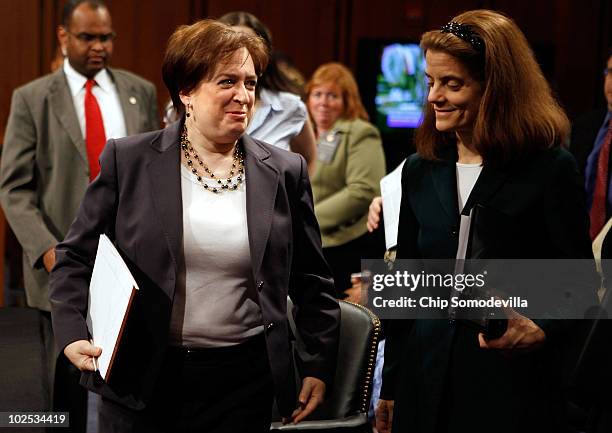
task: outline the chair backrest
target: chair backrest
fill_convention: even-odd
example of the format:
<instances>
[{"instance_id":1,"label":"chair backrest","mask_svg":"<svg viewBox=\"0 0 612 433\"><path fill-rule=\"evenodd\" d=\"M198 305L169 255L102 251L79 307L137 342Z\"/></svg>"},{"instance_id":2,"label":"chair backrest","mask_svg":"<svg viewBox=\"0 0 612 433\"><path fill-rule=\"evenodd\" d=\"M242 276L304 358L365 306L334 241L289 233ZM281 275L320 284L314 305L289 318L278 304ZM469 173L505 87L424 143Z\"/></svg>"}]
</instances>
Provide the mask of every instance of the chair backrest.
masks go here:
<instances>
[{"instance_id":1,"label":"chair backrest","mask_svg":"<svg viewBox=\"0 0 612 433\"><path fill-rule=\"evenodd\" d=\"M380 320L368 309L360 305L340 300L341 320L337 366L334 383L331 393L326 396L326 400L308 419L313 420L328 420L345 418L360 413L367 413L370 398L379 337L381 332Z\"/></svg>"}]
</instances>

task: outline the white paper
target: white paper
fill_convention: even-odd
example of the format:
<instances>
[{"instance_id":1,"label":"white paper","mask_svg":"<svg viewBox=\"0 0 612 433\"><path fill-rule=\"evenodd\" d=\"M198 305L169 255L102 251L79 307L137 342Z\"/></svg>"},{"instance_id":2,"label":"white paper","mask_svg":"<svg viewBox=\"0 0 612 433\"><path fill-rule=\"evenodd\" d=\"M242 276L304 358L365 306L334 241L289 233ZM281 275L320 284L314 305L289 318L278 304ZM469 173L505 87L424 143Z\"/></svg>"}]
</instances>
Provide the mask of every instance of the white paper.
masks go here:
<instances>
[{"instance_id":1,"label":"white paper","mask_svg":"<svg viewBox=\"0 0 612 433\"><path fill-rule=\"evenodd\" d=\"M387 250L397 245L397 241L402 190L401 179L402 169L406 161L405 159L399 166L390 173L381 179L380 184L383 204L385 241Z\"/></svg>"},{"instance_id":2,"label":"white paper","mask_svg":"<svg viewBox=\"0 0 612 433\"><path fill-rule=\"evenodd\" d=\"M97 360L97 366L102 378L106 378L114 350L118 342L120 330L128 308L133 288L139 289L137 284L119 253L106 235L100 235L98 248L90 285L87 319L87 323L94 345L102 348L101 356Z\"/></svg>"},{"instance_id":3,"label":"white paper","mask_svg":"<svg viewBox=\"0 0 612 433\"><path fill-rule=\"evenodd\" d=\"M465 261L466 257L469 240L470 227L471 223L471 215L472 211L470 209L470 214L466 215L460 214L460 223L458 244L458 248L456 257L455 270L455 275L459 274L463 274Z\"/></svg>"}]
</instances>

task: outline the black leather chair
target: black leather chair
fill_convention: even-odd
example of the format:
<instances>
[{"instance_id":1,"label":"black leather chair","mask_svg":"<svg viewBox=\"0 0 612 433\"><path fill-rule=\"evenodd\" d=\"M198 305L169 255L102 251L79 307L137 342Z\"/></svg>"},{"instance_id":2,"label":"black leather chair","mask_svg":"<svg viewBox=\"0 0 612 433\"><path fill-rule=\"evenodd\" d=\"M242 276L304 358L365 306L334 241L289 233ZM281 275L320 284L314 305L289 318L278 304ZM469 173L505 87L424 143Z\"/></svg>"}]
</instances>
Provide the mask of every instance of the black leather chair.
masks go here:
<instances>
[{"instance_id":1,"label":"black leather chair","mask_svg":"<svg viewBox=\"0 0 612 433\"><path fill-rule=\"evenodd\" d=\"M367 415L372 388L372 384L379 337L381 332L380 320L368 309L360 305L340 300L341 314L340 337L338 353L338 358L335 381L331 394L327 395L325 401L308 419L296 425L290 424L286 425L276 422L272 424L271 431L276 432L290 432L305 431L314 432L363 433L372 431ZM290 315L291 327L295 329Z\"/></svg>"}]
</instances>

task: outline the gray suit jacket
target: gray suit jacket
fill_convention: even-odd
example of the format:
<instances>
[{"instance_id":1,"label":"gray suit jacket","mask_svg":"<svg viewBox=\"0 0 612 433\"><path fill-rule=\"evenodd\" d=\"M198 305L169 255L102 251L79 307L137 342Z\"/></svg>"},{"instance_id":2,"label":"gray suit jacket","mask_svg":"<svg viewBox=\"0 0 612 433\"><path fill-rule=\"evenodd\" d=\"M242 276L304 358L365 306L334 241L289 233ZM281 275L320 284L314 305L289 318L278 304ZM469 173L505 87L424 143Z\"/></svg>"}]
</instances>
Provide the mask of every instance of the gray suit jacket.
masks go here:
<instances>
[{"instance_id":1,"label":"gray suit jacket","mask_svg":"<svg viewBox=\"0 0 612 433\"><path fill-rule=\"evenodd\" d=\"M175 290L183 264L183 226L179 140L182 122L177 122L165 130L109 141L100 158L101 174L90 185L75 220L63 242L57 246L57 263L51 275L50 294L54 330L60 351L71 342L89 337L85 321L88 298L88 288L100 234L105 233L116 245L134 274L140 289L135 297L109 383L102 382L99 374L85 373L82 383L92 390L134 409L143 409L161 372L161 365L167 345L169 324ZM323 257L318 226L313 209L312 196L304 159L298 155L269 146L245 135L242 139L245 151L246 199L247 225L253 276L259 297L270 365L281 413L288 416L294 407L295 386L286 308L288 294L297 308L295 323L306 348L300 367L303 376L315 376L329 383L335 371L340 315L330 271Z\"/></svg>"},{"instance_id":2,"label":"gray suit jacket","mask_svg":"<svg viewBox=\"0 0 612 433\"><path fill-rule=\"evenodd\" d=\"M0 166L0 200L7 219L23 249L24 278L28 305L43 310L49 310L48 291L48 275L42 263L42 254L63 239L75 215L89 182L89 169L85 142L80 129L73 101L63 68L16 89L13 94L11 109L7 125ZM158 129L159 121L155 88L153 84L129 72L115 69L108 69L116 85L124 115L128 135Z\"/></svg>"}]
</instances>

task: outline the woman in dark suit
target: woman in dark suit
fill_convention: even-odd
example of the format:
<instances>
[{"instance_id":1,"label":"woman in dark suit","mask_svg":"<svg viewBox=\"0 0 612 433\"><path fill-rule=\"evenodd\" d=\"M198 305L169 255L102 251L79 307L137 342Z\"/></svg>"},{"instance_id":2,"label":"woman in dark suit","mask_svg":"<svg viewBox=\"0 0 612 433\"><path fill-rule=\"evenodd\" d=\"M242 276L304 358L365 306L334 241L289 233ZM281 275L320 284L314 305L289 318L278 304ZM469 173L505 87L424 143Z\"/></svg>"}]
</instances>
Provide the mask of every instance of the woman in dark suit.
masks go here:
<instances>
[{"instance_id":1,"label":"woman in dark suit","mask_svg":"<svg viewBox=\"0 0 612 433\"><path fill-rule=\"evenodd\" d=\"M422 35L421 46L425 50L429 91L424 120L416 135L418 153L409 158L403 170L401 209L397 258L454 259L457 255L461 213L467 215L478 205L487 212L487 231L495 236L485 257L543 259L592 258L583 190L574 159L561 147L570 127L567 117L554 99L524 36L512 20L492 11L478 10L460 14L440 29ZM388 327L381 399L376 413L380 432L389 431L392 422L394 433L475 432L564 432L561 367L563 346L569 331L567 321L531 319L510 311L506 331L501 337L490 339L460 321L436 320L395 321Z\"/></svg>"},{"instance_id":2,"label":"woman in dark suit","mask_svg":"<svg viewBox=\"0 0 612 433\"><path fill-rule=\"evenodd\" d=\"M243 136L252 112L257 78L265 68L268 55L261 41L213 21L207 20L178 28L170 39L164 60L163 77L182 119L164 130L108 142L100 159L102 171L90 187L66 239L57 248L57 264L52 275L51 303L58 344L70 361L83 371L83 384L103 395L100 431L161 432L197 431L216 432L261 432L269 429L273 394L282 415L297 422L312 412L322 399L335 367L339 314L331 276L323 257L304 158ZM93 358L102 352L90 344L85 320L89 284L99 235L104 233L115 243L140 285L108 384L94 371ZM289 293L297 307L296 323L304 341L308 357L300 365L304 378L297 409L285 305Z\"/></svg>"}]
</instances>

